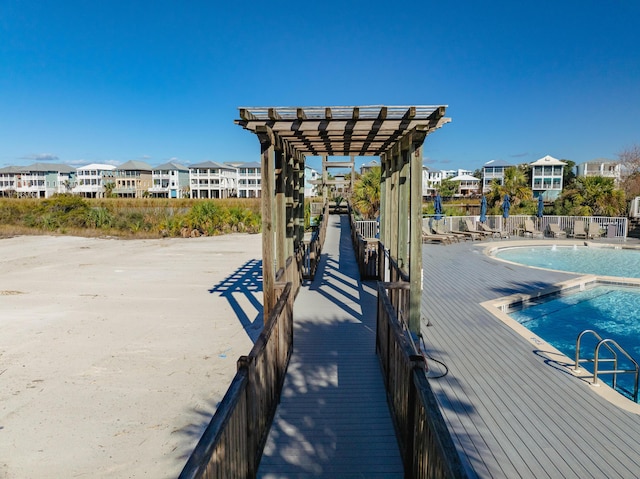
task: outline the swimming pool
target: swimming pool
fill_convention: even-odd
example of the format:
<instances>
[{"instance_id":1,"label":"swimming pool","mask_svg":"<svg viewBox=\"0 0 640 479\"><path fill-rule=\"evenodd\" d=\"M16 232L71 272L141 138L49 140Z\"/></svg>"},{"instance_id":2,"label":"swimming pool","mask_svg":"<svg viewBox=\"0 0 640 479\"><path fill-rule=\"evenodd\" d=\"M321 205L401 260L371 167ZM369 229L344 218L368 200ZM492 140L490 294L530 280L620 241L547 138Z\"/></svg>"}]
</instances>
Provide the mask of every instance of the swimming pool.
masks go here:
<instances>
[{"instance_id":1,"label":"swimming pool","mask_svg":"<svg viewBox=\"0 0 640 479\"><path fill-rule=\"evenodd\" d=\"M557 296L552 299L542 301L537 304L529 305L518 311L512 312L508 315L533 332L573 360L575 356L576 337L585 329L593 329L604 339L613 339L637 361L640 357L640 289L613 285L601 285L571 294ZM632 396L634 379L632 374L618 375L618 390L628 397ZM581 353L583 357L593 358L596 339L586 335L582 342ZM608 374L599 377L604 382L611 385L612 375ZM621 360L619 367L623 366L622 355L618 355ZM624 363L624 367L630 368L630 363ZM586 367L589 371L593 372L592 367ZM608 366L604 369L612 369Z\"/></svg>"},{"instance_id":2,"label":"swimming pool","mask_svg":"<svg viewBox=\"0 0 640 479\"><path fill-rule=\"evenodd\" d=\"M640 250L632 249L599 248L582 246L552 246L540 246L518 247L501 249L493 253L495 257L501 259L525 265L577 273L624 277L631 278L640 278Z\"/></svg>"}]
</instances>

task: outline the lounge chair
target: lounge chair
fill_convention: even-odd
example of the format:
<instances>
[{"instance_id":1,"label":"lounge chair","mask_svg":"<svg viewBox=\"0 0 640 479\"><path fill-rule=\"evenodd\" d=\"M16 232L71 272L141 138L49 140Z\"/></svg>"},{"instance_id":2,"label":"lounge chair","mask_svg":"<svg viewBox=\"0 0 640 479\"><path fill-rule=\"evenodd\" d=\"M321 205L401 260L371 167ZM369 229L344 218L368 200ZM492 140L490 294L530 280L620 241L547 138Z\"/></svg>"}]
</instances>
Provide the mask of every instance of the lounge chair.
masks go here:
<instances>
[{"instance_id":1,"label":"lounge chair","mask_svg":"<svg viewBox=\"0 0 640 479\"><path fill-rule=\"evenodd\" d=\"M452 233L463 235L470 238L472 240L481 240L483 236L479 233L469 231L455 230L451 230Z\"/></svg>"},{"instance_id":2,"label":"lounge chair","mask_svg":"<svg viewBox=\"0 0 640 479\"><path fill-rule=\"evenodd\" d=\"M596 238L601 236L601 233L599 224L593 221L592 220L589 224L587 233L587 237L591 239Z\"/></svg>"},{"instance_id":3,"label":"lounge chair","mask_svg":"<svg viewBox=\"0 0 640 479\"><path fill-rule=\"evenodd\" d=\"M527 218L524 222L524 231L525 235L529 234L533 237L544 237L544 233L541 231L535 228L535 227L532 220L528 219Z\"/></svg>"},{"instance_id":4,"label":"lounge chair","mask_svg":"<svg viewBox=\"0 0 640 479\"><path fill-rule=\"evenodd\" d=\"M439 235L448 236L457 242L459 242L461 239L464 240L468 239L468 237L462 234L450 232L451 231L445 231L442 225L435 221L432 227L434 233Z\"/></svg>"},{"instance_id":5,"label":"lounge chair","mask_svg":"<svg viewBox=\"0 0 640 479\"><path fill-rule=\"evenodd\" d=\"M491 236L493 236L493 233L482 230L480 230L474 227L470 219L465 219L464 221L467 231L479 234L484 237Z\"/></svg>"},{"instance_id":6,"label":"lounge chair","mask_svg":"<svg viewBox=\"0 0 640 479\"><path fill-rule=\"evenodd\" d=\"M550 223L548 226L549 232L552 237L555 238L567 237L567 233L559 227L559 225L555 223Z\"/></svg>"},{"instance_id":7,"label":"lounge chair","mask_svg":"<svg viewBox=\"0 0 640 479\"><path fill-rule=\"evenodd\" d=\"M505 231L490 228L489 226L483 223L478 223L479 228L483 231L490 233L493 237L508 238L509 238L509 234Z\"/></svg>"},{"instance_id":8,"label":"lounge chair","mask_svg":"<svg viewBox=\"0 0 640 479\"><path fill-rule=\"evenodd\" d=\"M584 221L582 220L575 220L573 228L573 232L572 236L575 238L582 238L586 239L587 237L587 232L585 228Z\"/></svg>"},{"instance_id":9,"label":"lounge chair","mask_svg":"<svg viewBox=\"0 0 640 479\"><path fill-rule=\"evenodd\" d=\"M447 236L434 234L430 232L423 226L422 231L422 243L432 242L436 242L444 244L452 244L452 239Z\"/></svg>"}]
</instances>

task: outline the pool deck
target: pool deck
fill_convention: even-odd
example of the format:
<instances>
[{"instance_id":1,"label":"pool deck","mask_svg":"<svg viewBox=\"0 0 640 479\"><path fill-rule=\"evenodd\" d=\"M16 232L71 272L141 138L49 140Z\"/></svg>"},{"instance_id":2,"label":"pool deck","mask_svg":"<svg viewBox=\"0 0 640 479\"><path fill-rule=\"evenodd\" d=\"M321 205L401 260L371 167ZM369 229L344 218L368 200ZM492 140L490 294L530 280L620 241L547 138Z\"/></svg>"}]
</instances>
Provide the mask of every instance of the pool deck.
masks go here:
<instances>
[{"instance_id":1,"label":"pool deck","mask_svg":"<svg viewBox=\"0 0 640 479\"><path fill-rule=\"evenodd\" d=\"M628 400L628 408L620 407L608 400L586 380L570 374L566 359L544 342L537 341L533 334L529 339L510 327L484 307L481 303L518 293L533 293L582 275L529 268L500 261L482 254L485 247L524 244L523 241L493 240L474 244L467 242L449 245L427 244L423 248L424 286L422 302L423 325L422 330L430 356L446 365L446 369L433 360L429 362L433 376L447 372L444 377L430 381L470 478L640 478L640 415L630 412L637 407ZM549 244L576 241L547 239L530 242Z\"/></svg>"}]
</instances>

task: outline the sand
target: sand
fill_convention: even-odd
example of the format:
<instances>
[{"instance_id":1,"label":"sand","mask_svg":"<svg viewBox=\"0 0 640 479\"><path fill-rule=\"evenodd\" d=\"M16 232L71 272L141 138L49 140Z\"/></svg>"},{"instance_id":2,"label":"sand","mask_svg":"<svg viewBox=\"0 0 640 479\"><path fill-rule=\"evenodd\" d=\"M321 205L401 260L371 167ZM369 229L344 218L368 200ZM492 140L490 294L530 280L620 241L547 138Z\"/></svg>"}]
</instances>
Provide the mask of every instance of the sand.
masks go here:
<instances>
[{"instance_id":1,"label":"sand","mask_svg":"<svg viewBox=\"0 0 640 479\"><path fill-rule=\"evenodd\" d=\"M176 478L234 376L238 357L249 352L262 324L261 235L233 235L184 239L132 240L39 236L0 239L0 478Z\"/></svg>"}]
</instances>

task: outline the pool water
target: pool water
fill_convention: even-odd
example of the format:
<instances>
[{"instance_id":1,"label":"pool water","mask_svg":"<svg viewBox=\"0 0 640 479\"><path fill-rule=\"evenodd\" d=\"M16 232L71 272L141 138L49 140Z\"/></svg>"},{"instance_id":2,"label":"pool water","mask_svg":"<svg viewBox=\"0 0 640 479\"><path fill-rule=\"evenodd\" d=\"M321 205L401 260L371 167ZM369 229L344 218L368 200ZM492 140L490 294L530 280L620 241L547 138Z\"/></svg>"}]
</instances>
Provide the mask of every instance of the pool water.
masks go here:
<instances>
[{"instance_id":1,"label":"pool water","mask_svg":"<svg viewBox=\"0 0 640 479\"><path fill-rule=\"evenodd\" d=\"M518 247L499 250L495 255L498 258L525 265L578 273L635 278L640 278L640 250L627 249L599 248L580 246L553 246Z\"/></svg>"},{"instance_id":2,"label":"pool water","mask_svg":"<svg viewBox=\"0 0 640 479\"><path fill-rule=\"evenodd\" d=\"M587 329L593 329L604 339L613 339L637 361L640 359L640 289L629 287L605 285L572 294L557 296L551 299L511 313L511 317L568 356L571 360L575 359L576 340L579 333ZM632 395L634 378L632 374L619 374L617 379L619 388L627 396ZM597 340L592 335L585 335L582 340L581 357L592 358ZM630 369L630 365L622 354L618 354L620 368ZM599 379L611 386L612 374L602 374ZM611 357L610 353L603 348L600 350L601 357ZM607 370L612 369L611 364L603 363L600 367ZM586 365L588 370L593 371L591 365Z\"/></svg>"}]
</instances>

